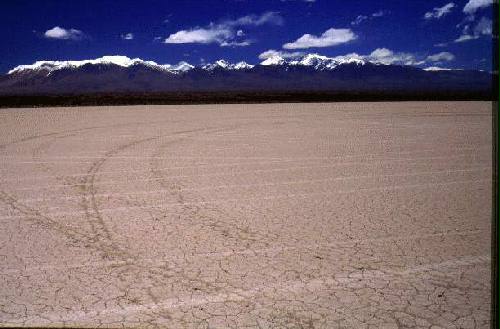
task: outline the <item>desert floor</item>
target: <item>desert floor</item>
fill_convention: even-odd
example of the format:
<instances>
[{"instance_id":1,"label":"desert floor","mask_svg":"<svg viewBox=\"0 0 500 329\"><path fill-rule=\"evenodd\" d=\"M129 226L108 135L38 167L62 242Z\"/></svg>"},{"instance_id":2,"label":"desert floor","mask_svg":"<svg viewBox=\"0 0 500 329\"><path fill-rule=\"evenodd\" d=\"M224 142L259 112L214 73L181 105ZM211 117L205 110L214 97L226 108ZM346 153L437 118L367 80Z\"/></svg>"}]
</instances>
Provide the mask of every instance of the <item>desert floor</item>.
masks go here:
<instances>
[{"instance_id":1,"label":"desert floor","mask_svg":"<svg viewBox=\"0 0 500 329\"><path fill-rule=\"evenodd\" d=\"M67 326L210 328L488 328L490 320L490 264L492 160L492 108L489 102L401 102L393 103L355 103L43 108L0 110L0 320L2 326Z\"/></svg>"}]
</instances>

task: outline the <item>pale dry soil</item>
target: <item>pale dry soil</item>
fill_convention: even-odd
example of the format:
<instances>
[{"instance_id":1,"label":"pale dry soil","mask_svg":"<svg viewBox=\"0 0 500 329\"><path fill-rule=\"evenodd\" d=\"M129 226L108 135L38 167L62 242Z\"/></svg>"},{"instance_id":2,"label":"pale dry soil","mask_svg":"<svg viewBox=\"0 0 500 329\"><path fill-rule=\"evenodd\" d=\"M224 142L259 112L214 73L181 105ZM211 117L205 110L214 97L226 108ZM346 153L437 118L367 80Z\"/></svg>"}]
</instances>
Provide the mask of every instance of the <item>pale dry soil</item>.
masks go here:
<instances>
[{"instance_id":1,"label":"pale dry soil","mask_svg":"<svg viewBox=\"0 0 500 329\"><path fill-rule=\"evenodd\" d=\"M398 103L365 103L157 106L8 109L0 110L0 321L2 326L71 326L203 328L488 328L490 320L490 254L492 159L491 102L402 102Z\"/></svg>"}]
</instances>

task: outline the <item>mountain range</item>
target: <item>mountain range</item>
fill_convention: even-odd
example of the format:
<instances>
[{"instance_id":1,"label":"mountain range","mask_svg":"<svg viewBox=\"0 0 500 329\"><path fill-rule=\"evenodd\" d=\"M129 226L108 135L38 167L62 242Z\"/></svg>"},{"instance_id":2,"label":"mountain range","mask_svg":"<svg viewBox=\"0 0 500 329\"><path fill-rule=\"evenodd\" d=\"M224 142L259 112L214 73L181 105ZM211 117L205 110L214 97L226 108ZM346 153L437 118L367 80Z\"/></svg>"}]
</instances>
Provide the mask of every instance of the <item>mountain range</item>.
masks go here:
<instances>
[{"instance_id":1,"label":"mountain range","mask_svg":"<svg viewBox=\"0 0 500 329\"><path fill-rule=\"evenodd\" d=\"M97 59L78 61L39 61L31 65L19 65L0 77L0 95L54 95L100 93L218 92L267 92L271 91L304 92L400 92L422 93L431 92L492 92L492 74L483 71L442 69L438 67L420 68L408 65L393 65L375 62L363 58L329 57L316 54L309 54L290 58L275 55L254 66L245 62L231 63L225 60L219 60L213 63L197 66L182 61L175 65L163 64L120 56L105 56Z\"/></svg>"}]
</instances>

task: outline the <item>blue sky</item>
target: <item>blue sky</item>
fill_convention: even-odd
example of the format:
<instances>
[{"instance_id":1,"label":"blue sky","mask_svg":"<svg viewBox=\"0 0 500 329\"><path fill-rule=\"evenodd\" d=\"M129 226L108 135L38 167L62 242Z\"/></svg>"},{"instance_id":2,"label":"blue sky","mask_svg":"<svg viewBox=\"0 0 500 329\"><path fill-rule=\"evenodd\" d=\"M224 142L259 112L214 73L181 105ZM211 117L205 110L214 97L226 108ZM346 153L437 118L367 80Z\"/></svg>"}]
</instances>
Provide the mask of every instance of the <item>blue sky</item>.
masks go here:
<instances>
[{"instance_id":1,"label":"blue sky","mask_svg":"<svg viewBox=\"0 0 500 329\"><path fill-rule=\"evenodd\" d=\"M491 36L492 0L428 0L389 0L385 1L359 0L344 1L330 0L187 0L170 1L166 0L119 1L103 0L74 1L2 0L0 14L0 34L3 42L0 51L0 73L22 64L30 64L38 60L79 60L96 58L106 55L122 55L150 60L163 64L184 61L197 65L223 58L231 62L244 61L254 64L260 62L270 54L290 55L305 53L317 53L328 56L352 54L380 59L384 62L409 64L423 67L434 66L442 67L491 70Z\"/></svg>"}]
</instances>

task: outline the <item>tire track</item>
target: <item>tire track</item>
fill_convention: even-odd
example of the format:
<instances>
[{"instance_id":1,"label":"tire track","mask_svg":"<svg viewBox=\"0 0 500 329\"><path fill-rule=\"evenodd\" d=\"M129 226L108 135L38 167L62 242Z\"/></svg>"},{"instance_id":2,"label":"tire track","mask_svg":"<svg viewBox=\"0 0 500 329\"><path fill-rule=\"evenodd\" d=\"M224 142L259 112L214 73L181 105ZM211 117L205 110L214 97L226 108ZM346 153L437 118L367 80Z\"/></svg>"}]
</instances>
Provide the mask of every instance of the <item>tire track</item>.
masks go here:
<instances>
[{"instance_id":1,"label":"tire track","mask_svg":"<svg viewBox=\"0 0 500 329\"><path fill-rule=\"evenodd\" d=\"M65 225L44 214L40 210L26 205L21 202L14 196L5 191L0 190L0 201L8 206L13 210L22 214L24 219L30 220L32 222L43 228L50 229L59 233L69 239L72 246L87 247L88 245L87 241L91 239L90 235L85 234L80 230L76 230Z\"/></svg>"},{"instance_id":2,"label":"tire track","mask_svg":"<svg viewBox=\"0 0 500 329\"><path fill-rule=\"evenodd\" d=\"M185 130L163 135L159 135L145 138L122 144L115 148L105 153L103 157L94 162L87 172L86 176L83 177L79 186L82 196L81 205L85 214L85 220L90 224L93 237L95 242L103 252L103 258L107 259L115 257L123 259L135 259L135 256L128 251L126 247L120 245L113 239L113 235L106 223L101 212L97 198L98 194L96 184L96 178L102 167L109 159L123 151L143 143L151 142L163 137L173 137L184 134L188 134L210 130L209 128L196 128L198 129ZM186 137L182 137L168 141L168 144L177 143ZM220 131L219 129L214 131Z\"/></svg>"},{"instance_id":3,"label":"tire track","mask_svg":"<svg viewBox=\"0 0 500 329\"><path fill-rule=\"evenodd\" d=\"M87 172L87 176L84 177L80 186L82 197L81 205L85 213L85 219L90 225L94 241L99 247L103 253L103 258L107 259L112 258L112 255L115 256L130 258L131 256L129 252L113 241L112 235L103 218L96 200L96 189L95 185L96 177L100 169L109 158L118 153L126 149L140 144L158 139L161 136L154 136L131 142L120 146L108 152L100 159L94 162Z\"/></svg>"},{"instance_id":4,"label":"tire track","mask_svg":"<svg viewBox=\"0 0 500 329\"><path fill-rule=\"evenodd\" d=\"M71 246L90 247L89 243L92 239L90 235L86 234L81 230L76 230L65 225L45 214L41 210L23 203L14 195L4 190L0 190L0 201L9 207L13 210L22 214L24 218L42 227L50 229L57 232L63 236L69 239ZM54 140L42 144L31 153L33 157L43 149L47 147L56 140L57 136L67 134L64 138L74 135L77 133L97 129L130 125L132 124L115 124L104 126L95 126L77 129L66 130L64 131L33 135L8 142L0 145L0 150L4 150L9 146L23 143L46 137L55 137ZM56 179L61 178L57 174Z\"/></svg>"},{"instance_id":5,"label":"tire track","mask_svg":"<svg viewBox=\"0 0 500 329\"><path fill-rule=\"evenodd\" d=\"M150 171L155 179L162 188L168 191L174 199L174 203L178 204L181 208L181 217L184 221L191 222L195 225L206 227L218 234L221 239L225 240L229 239L243 243L247 242L256 242L264 239L267 241L273 241L276 237L265 233L252 230L248 227L241 227L233 222L222 220L225 218L231 218L230 215L215 204L210 203L198 193L195 200L186 201L184 191L197 191L185 187L181 180L174 179L172 184L167 182L165 174L168 172L160 168L159 163L163 149L169 144L161 144L157 149L150 157ZM239 125L232 128L220 129L208 133L217 133L239 128L244 125ZM206 207L210 205L210 210ZM252 124L246 124L246 127Z\"/></svg>"},{"instance_id":6,"label":"tire track","mask_svg":"<svg viewBox=\"0 0 500 329\"><path fill-rule=\"evenodd\" d=\"M87 232L82 228L76 230L67 226L44 214L42 210L33 207L22 202L14 195L4 190L0 190L0 202L2 202L12 209L22 214L24 218L28 219L42 227L48 228L58 232L69 239L72 245L76 245L86 248L90 247L99 252L103 253L103 257L107 258L111 255L115 255L117 250L119 255L126 260L130 260L130 255L121 248L111 243L103 243L102 238L106 239L110 241L111 234L102 221L102 216L98 208L95 196L95 176L104 163L112 156L128 148L136 145L163 137L176 135L201 130L205 130L206 128L181 131L170 134L149 137L144 139L123 144L112 150L107 152L103 157L94 162L85 175L83 180L84 184L77 184L74 186L82 192L86 193L82 204L84 208L84 213L87 217L91 226L91 231ZM134 126L138 123L128 123L126 124L118 124L88 127L79 129L74 129L44 134L33 135L6 143L0 145L0 150L3 150L9 146L31 141L42 138L49 137L54 137L53 139L42 144L33 150L32 155L35 158L42 150L47 148L57 140L57 136L66 135L60 138L65 138L96 129L110 128L133 125ZM57 180L65 180L65 176L54 175ZM48 167L44 170L51 170Z\"/></svg>"}]
</instances>

